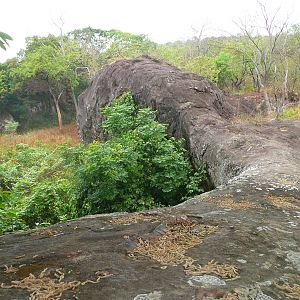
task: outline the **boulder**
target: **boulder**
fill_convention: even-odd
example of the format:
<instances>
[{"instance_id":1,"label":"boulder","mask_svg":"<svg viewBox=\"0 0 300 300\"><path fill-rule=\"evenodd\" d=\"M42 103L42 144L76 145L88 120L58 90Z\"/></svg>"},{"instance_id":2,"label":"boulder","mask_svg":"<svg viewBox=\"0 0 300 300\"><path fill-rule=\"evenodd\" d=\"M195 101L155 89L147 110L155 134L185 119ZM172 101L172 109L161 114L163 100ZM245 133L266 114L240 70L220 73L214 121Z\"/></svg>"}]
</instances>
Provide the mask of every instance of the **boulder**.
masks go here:
<instances>
[{"instance_id":1,"label":"boulder","mask_svg":"<svg viewBox=\"0 0 300 300\"><path fill-rule=\"evenodd\" d=\"M148 106L158 111L158 120L169 125L169 134L176 137L183 137L187 142L191 159L196 166L206 163L214 186L223 185L240 177L263 182L272 181L276 175L280 176L283 173L290 172L299 178L300 174L300 161L299 157L300 141L300 121L293 121L279 122L273 121L255 126L247 124L235 124L230 120L235 111L229 100L215 85L204 78L194 74L184 72L166 63L147 57L141 57L133 60L122 60L110 65L105 66L95 77L88 88L79 98L79 112L77 118L80 135L83 142L88 143L97 138L105 139L105 135L100 126L103 117L100 112L102 107L109 104L114 99L124 92L130 90L139 106Z\"/></svg>"}]
</instances>

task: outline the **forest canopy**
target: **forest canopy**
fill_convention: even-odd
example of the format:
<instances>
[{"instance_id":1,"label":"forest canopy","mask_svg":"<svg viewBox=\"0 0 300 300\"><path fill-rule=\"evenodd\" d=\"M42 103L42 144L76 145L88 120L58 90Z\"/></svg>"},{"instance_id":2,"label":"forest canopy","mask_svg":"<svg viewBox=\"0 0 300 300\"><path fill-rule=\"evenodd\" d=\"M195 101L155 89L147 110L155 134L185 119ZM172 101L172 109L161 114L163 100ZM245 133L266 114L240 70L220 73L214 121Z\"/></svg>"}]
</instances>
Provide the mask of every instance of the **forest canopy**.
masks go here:
<instances>
[{"instance_id":1,"label":"forest canopy","mask_svg":"<svg viewBox=\"0 0 300 300\"><path fill-rule=\"evenodd\" d=\"M61 27L59 36L54 35L27 37L26 42L26 47L13 59L8 60L0 65L0 110L8 113L20 124L19 130L45 126L57 123L60 128L66 123L73 119L77 110L77 97L87 86L92 77L105 65L120 59L136 57L142 55L148 55L168 62L184 70L196 73L211 80L228 94L241 94L249 92L260 92L263 99L260 109L264 114L275 110L277 114L281 114L284 104L290 101L298 101L300 85L299 78L300 25L289 25L288 20L282 21L275 15L268 14L265 5L259 4L262 24L245 23L241 22L237 25L241 34L233 36L205 37L205 27L194 31L194 35L191 39L163 44L158 44L152 41L145 35L133 34L114 29L110 30L95 29L90 27L74 30L65 34ZM0 34L0 40L5 48L11 36Z\"/></svg>"}]
</instances>

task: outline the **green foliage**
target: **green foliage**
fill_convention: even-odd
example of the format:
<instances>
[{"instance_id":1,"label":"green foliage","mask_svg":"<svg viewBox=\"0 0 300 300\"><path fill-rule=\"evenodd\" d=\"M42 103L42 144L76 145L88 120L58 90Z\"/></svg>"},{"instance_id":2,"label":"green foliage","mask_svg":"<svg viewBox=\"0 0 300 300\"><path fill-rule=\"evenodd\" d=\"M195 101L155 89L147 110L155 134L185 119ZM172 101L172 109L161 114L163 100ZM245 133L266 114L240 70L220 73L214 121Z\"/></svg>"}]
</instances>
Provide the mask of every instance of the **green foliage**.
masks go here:
<instances>
[{"instance_id":1,"label":"green foliage","mask_svg":"<svg viewBox=\"0 0 300 300\"><path fill-rule=\"evenodd\" d=\"M184 150L182 140L177 141L173 138L168 139L166 133L167 129L166 125L158 123L155 117L155 112L148 108L136 108L131 93L125 93L102 111L105 117L102 125L106 132L108 138L108 142L94 142L87 146L61 146L54 148L47 146L30 147L24 144L18 144L16 149L0 154L0 233L56 223L77 216L96 213L120 211L137 211L165 205L173 205L197 193L202 192L206 176L204 169L194 172Z\"/></svg>"},{"instance_id":2,"label":"green foliage","mask_svg":"<svg viewBox=\"0 0 300 300\"><path fill-rule=\"evenodd\" d=\"M215 58L215 62L217 70L218 70L217 81L218 85L222 88L228 86L228 82L230 85L231 80L233 77L233 71L232 67L233 65L232 60L233 62L233 57L229 54L225 52L220 52L218 56Z\"/></svg>"},{"instance_id":3,"label":"green foliage","mask_svg":"<svg viewBox=\"0 0 300 300\"><path fill-rule=\"evenodd\" d=\"M18 203L15 198L13 193L10 191L4 191L0 189L0 234L3 234L5 232L20 230L28 228L27 227L21 219L21 213L22 213L18 207Z\"/></svg>"},{"instance_id":4,"label":"green foliage","mask_svg":"<svg viewBox=\"0 0 300 300\"><path fill-rule=\"evenodd\" d=\"M1 101L0 99L0 110L6 111L7 112L11 115L12 115L14 120L19 123L19 125L18 132L20 128L24 128L28 123L32 122L35 118L32 117L30 110L28 107L21 98L12 93L8 93Z\"/></svg>"},{"instance_id":5,"label":"green foliage","mask_svg":"<svg viewBox=\"0 0 300 300\"><path fill-rule=\"evenodd\" d=\"M105 64L124 58L130 58L146 54L156 47L156 44L148 39L145 35L137 35L113 29L109 30L93 29L95 28L87 27L89 28L78 29L71 32L67 35L69 38L79 43L82 54L85 58L86 64L93 76L97 72L99 68Z\"/></svg>"},{"instance_id":6,"label":"green foliage","mask_svg":"<svg viewBox=\"0 0 300 300\"><path fill-rule=\"evenodd\" d=\"M80 156L80 163L76 171L78 194L76 207L79 215L117 211L134 211L162 205L171 205L179 202L186 192L189 177L192 173L192 168L185 154L182 140L177 141L173 138L168 139L166 133L166 126L157 122L155 118L155 112L148 108L136 109L131 93L125 93L109 106L104 108L102 112L106 118L102 125L106 131L109 139L106 143L95 142L86 147ZM188 187L190 193L199 191L196 182Z\"/></svg>"},{"instance_id":7,"label":"green foliage","mask_svg":"<svg viewBox=\"0 0 300 300\"><path fill-rule=\"evenodd\" d=\"M4 134L14 134L16 132L19 125L19 123L15 121L11 120L6 120L4 126Z\"/></svg>"},{"instance_id":8,"label":"green foliage","mask_svg":"<svg viewBox=\"0 0 300 300\"><path fill-rule=\"evenodd\" d=\"M8 45L8 41L11 41L12 39L12 37L7 34L3 32L0 32L0 48L3 48L1 49L6 50L6 48Z\"/></svg>"},{"instance_id":9,"label":"green foliage","mask_svg":"<svg viewBox=\"0 0 300 300\"><path fill-rule=\"evenodd\" d=\"M189 46L183 42L176 42L174 43L169 43L161 45L159 45L151 51L151 55L169 63L180 68L185 68L185 67L189 60L188 55Z\"/></svg>"},{"instance_id":10,"label":"green foliage","mask_svg":"<svg viewBox=\"0 0 300 300\"><path fill-rule=\"evenodd\" d=\"M29 78L34 78L40 74L44 74L45 80L51 80L59 82L63 85L69 85L75 88L78 84L78 79L76 76L75 68L80 66L80 53L76 44L71 41L66 41L64 48L58 47L52 43L36 45L34 47L29 44L28 46L31 51L27 51L22 61L18 66L16 73L21 79L25 80Z\"/></svg>"},{"instance_id":11,"label":"green foliage","mask_svg":"<svg viewBox=\"0 0 300 300\"><path fill-rule=\"evenodd\" d=\"M51 224L68 219L73 216L72 207L72 183L69 179L70 177L63 154L69 148L62 146L53 150L45 146L35 147L19 144L17 149L6 154L2 159L0 166L0 197L2 194L2 209L1 213L4 219L1 225L2 232L25 228L26 226L33 227L41 223L47 223Z\"/></svg>"},{"instance_id":12,"label":"green foliage","mask_svg":"<svg viewBox=\"0 0 300 300\"><path fill-rule=\"evenodd\" d=\"M183 199L187 199L195 195L203 193L205 191L204 187L207 181L208 175L205 167L203 165L200 169L199 167L198 170L191 176L190 177L189 181L186 187L186 194Z\"/></svg>"},{"instance_id":13,"label":"green foliage","mask_svg":"<svg viewBox=\"0 0 300 300\"><path fill-rule=\"evenodd\" d=\"M155 43L151 41L144 35L137 35L113 29L106 32L107 43L109 46L103 53L104 60L108 62L113 62L119 59L126 58L131 58L139 56L139 55L148 54L151 49L155 48Z\"/></svg>"},{"instance_id":14,"label":"green foliage","mask_svg":"<svg viewBox=\"0 0 300 300\"><path fill-rule=\"evenodd\" d=\"M218 82L219 72L218 68L217 67L213 58L206 56L199 56L189 61L191 62L187 63L185 68L189 71L200 75L203 76L216 83Z\"/></svg>"},{"instance_id":15,"label":"green foliage","mask_svg":"<svg viewBox=\"0 0 300 300\"><path fill-rule=\"evenodd\" d=\"M284 109L282 113L279 117L281 120L292 119L300 119L300 104L298 104L293 107L288 108Z\"/></svg>"},{"instance_id":16,"label":"green foliage","mask_svg":"<svg viewBox=\"0 0 300 300\"><path fill-rule=\"evenodd\" d=\"M14 77L14 71L17 65L17 60L15 59L10 59L5 62L0 64L0 105L1 103L3 98L14 90L16 81Z\"/></svg>"},{"instance_id":17,"label":"green foliage","mask_svg":"<svg viewBox=\"0 0 300 300\"><path fill-rule=\"evenodd\" d=\"M33 227L37 224L46 223L53 224L62 221L67 220L72 215L71 196L70 188L71 188L68 178L55 177L48 179L46 179L37 184L29 195L25 197L24 201L25 203L22 218L28 226Z\"/></svg>"}]
</instances>

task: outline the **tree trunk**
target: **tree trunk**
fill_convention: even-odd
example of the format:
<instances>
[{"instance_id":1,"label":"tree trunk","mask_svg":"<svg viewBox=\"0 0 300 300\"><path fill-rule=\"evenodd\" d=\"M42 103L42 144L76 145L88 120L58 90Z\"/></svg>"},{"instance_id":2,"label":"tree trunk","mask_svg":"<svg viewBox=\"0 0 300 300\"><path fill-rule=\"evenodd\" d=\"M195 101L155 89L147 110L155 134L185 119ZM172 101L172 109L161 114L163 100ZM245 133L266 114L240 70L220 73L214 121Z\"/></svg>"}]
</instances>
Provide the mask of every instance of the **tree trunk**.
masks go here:
<instances>
[{"instance_id":1,"label":"tree trunk","mask_svg":"<svg viewBox=\"0 0 300 300\"><path fill-rule=\"evenodd\" d=\"M263 94L263 100L260 107L263 114L269 114L271 111L271 107L269 98L266 86L268 85L266 83L267 81L265 77L264 80L260 77L258 70L257 71L257 77L258 83Z\"/></svg>"},{"instance_id":2,"label":"tree trunk","mask_svg":"<svg viewBox=\"0 0 300 300\"><path fill-rule=\"evenodd\" d=\"M60 93L57 98L56 96L52 89L50 85L49 86L49 90L50 94L52 97L53 102L56 110L58 122L59 129L62 130L63 126L62 119L62 117L59 105L59 100L63 93L63 89Z\"/></svg>"},{"instance_id":3,"label":"tree trunk","mask_svg":"<svg viewBox=\"0 0 300 300\"><path fill-rule=\"evenodd\" d=\"M62 130L63 126L62 121L62 117L59 105L58 100L55 96L52 95L52 97L55 107L57 113L58 125L60 130Z\"/></svg>"},{"instance_id":4,"label":"tree trunk","mask_svg":"<svg viewBox=\"0 0 300 300\"><path fill-rule=\"evenodd\" d=\"M78 105L76 96L73 88L71 86L72 98L75 108L76 112L76 116L78 113Z\"/></svg>"},{"instance_id":5,"label":"tree trunk","mask_svg":"<svg viewBox=\"0 0 300 300\"><path fill-rule=\"evenodd\" d=\"M263 114L269 114L271 111L271 107L269 98L266 88L263 86L261 86L261 89L263 93L263 100L261 106L261 110Z\"/></svg>"}]
</instances>

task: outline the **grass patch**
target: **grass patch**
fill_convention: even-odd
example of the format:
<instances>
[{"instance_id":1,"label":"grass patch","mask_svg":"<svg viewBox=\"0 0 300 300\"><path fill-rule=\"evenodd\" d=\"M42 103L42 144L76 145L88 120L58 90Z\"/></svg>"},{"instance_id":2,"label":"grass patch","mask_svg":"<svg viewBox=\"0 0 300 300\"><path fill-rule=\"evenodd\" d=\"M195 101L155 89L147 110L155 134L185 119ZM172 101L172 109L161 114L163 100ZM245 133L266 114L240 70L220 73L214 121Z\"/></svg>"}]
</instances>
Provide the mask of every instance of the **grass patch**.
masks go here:
<instances>
[{"instance_id":1,"label":"grass patch","mask_svg":"<svg viewBox=\"0 0 300 300\"><path fill-rule=\"evenodd\" d=\"M292 107L286 108L283 112L280 117L281 120L294 119L300 119L300 103L298 103L298 104Z\"/></svg>"},{"instance_id":2,"label":"grass patch","mask_svg":"<svg viewBox=\"0 0 300 300\"><path fill-rule=\"evenodd\" d=\"M266 115L264 115L260 113L258 113L254 115L246 114L242 114L238 115L233 118L233 123L236 124L249 124L258 125L263 123L264 122L274 120L276 119L276 115L277 114L273 113Z\"/></svg>"},{"instance_id":3,"label":"grass patch","mask_svg":"<svg viewBox=\"0 0 300 300\"><path fill-rule=\"evenodd\" d=\"M56 146L64 144L68 144L74 146L79 144L80 140L78 134L77 128L75 122L64 126L62 130L56 127L52 128L33 130L22 134L0 135L0 150L2 151L14 149L19 144L25 144L31 147L35 147L41 145Z\"/></svg>"},{"instance_id":4,"label":"grass patch","mask_svg":"<svg viewBox=\"0 0 300 300\"><path fill-rule=\"evenodd\" d=\"M249 124L258 125L268 121L275 120L283 120L296 119L300 119L300 103L292 107L286 108L283 111L281 115L277 116L275 112L273 112L267 115L264 115L260 113L258 113L254 115L246 114L242 114L238 115L233 118L233 123L236 124Z\"/></svg>"}]
</instances>

